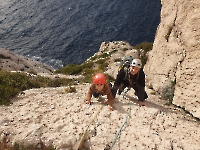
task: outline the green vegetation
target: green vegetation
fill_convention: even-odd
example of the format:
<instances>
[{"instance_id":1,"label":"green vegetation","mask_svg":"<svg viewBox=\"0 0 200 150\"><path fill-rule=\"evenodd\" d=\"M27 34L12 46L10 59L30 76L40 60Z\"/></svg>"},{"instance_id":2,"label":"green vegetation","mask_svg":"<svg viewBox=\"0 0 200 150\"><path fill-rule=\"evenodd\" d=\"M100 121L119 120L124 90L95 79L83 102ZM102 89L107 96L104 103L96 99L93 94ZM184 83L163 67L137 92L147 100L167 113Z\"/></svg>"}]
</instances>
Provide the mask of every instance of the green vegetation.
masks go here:
<instances>
[{"instance_id":1,"label":"green vegetation","mask_svg":"<svg viewBox=\"0 0 200 150\"><path fill-rule=\"evenodd\" d=\"M144 42L140 44L138 44L132 48L139 50L138 51L140 52L140 58L142 62L143 66L145 65L148 59L147 53L151 50L152 50L153 46L153 43L151 42Z\"/></svg>"},{"instance_id":2,"label":"green vegetation","mask_svg":"<svg viewBox=\"0 0 200 150\"><path fill-rule=\"evenodd\" d=\"M109 64L105 62L107 61L105 60L109 60L107 59L98 59L100 60L96 61L97 62L95 63L99 65L98 69L100 70L105 71Z\"/></svg>"},{"instance_id":3,"label":"green vegetation","mask_svg":"<svg viewBox=\"0 0 200 150\"><path fill-rule=\"evenodd\" d=\"M74 64L71 64L67 65L67 66L56 71L56 73L61 73L71 75L77 74L81 72L82 70L83 69L81 65Z\"/></svg>"},{"instance_id":4,"label":"green vegetation","mask_svg":"<svg viewBox=\"0 0 200 150\"><path fill-rule=\"evenodd\" d=\"M13 73L12 72L0 71L0 105L4 105L9 104L11 99L17 95L22 91L34 88L47 87L53 87L66 86L75 84L75 83L74 79L67 79L61 78L51 79L46 77L38 76L31 74L22 73L17 72Z\"/></svg>"},{"instance_id":5,"label":"green vegetation","mask_svg":"<svg viewBox=\"0 0 200 150\"><path fill-rule=\"evenodd\" d=\"M84 70L90 69L94 66L94 62L90 61L89 62L85 62L85 63L78 65L80 64L70 64L60 69L59 69L54 73L60 73L69 75L82 74L80 73L84 72Z\"/></svg>"},{"instance_id":6,"label":"green vegetation","mask_svg":"<svg viewBox=\"0 0 200 150\"><path fill-rule=\"evenodd\" d=\"M169 81L168 84L165 85L162 90L161 97L163 100L167 100L168 102L167 101L166 105L171 105L173 100L175 87L176 81Z\"/></svg>"},{"instance_id":7,"label":"green vegetation","mask_svg":"<svg viewBox=\"0 0 200 150\"><path fill-rule=\"evenodd\" d=\"M85 77L79 82L82 83L91 83L92 81L93 76L97 73L103 73L105 71L109 64L107 63L111 54L116 52L118 50L113 50L113 51L109 53L107 52L102 52L102 54L100 55L96 55L92 57L87 61L81 64L70 64L65 66L65 67L58 70L54 73L59 73L69 75L82 75ZM112 81L114 80L111 76L107 75L106 76L110 79L108 80Z\"/></svg>"}]
</instances>

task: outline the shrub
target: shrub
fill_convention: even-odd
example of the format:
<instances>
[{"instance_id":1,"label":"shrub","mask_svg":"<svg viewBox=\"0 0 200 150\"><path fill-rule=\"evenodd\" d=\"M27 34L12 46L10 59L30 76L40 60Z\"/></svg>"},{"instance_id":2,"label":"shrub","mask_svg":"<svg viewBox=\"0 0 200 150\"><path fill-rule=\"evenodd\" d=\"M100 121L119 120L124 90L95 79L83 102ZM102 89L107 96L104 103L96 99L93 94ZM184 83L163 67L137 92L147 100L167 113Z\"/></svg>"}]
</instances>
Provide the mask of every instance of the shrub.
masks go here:
<instances>
[{"instance_id":1,"label":"shrub","mask_svg":"<svg viewBox=\"0 0 200 150\"><path fill-rule=\"evenodd\" d=\"M100 64L98 68L99 70L106 71L107 68L109 64L107 63L104 63Z\"/></svg>"},{"instance_id":2,"label":"shrub","mask_svg":"<svg viewBox=\"0 0 200 150\"><path fill-rule=\"evenodd\" d=\"M82 69L81 65L75 64L70 64L56 71L55 73L61 73L71 75L77 74L81 72L82 70Z\"/></svg>"},{"instance_id":3,"label":"shrub","mask_svg":"<svg viewBox=\"0 0 200 150\"><path fill-rule=\"evenodd\" d=\"M161 97L163 100L168 100L169 102L169 104L171 104L174 96L175 84L177 83L174 81L166 81L164 85L162 90Z\"/></svg>"},{"instance_id":4,"label":"shrub","mask_svg":"<svg viewBox=\"0 0 200 150\"><path fill-rule=\"evenodd\" d=\"M133 47L133 48L138 50L142 49L146 52L147 52L151 50L152 50L153 44L152 42L145 42L138 44Z\"/></svg>"},{"instance_id":5,"label":"shrub","mask_svg":"<svg viewBox=\"0 0 200 150\"><path fill-rule=\"evenodd\" d=\"M82 64L82 69L90 68L90 69L94 66L94 62L90 61L88 62L86 62Z\"/></svg>"},{"instance_id":6,"label":"shrub","mask_svg":"<svg viewBox=\"0 0 200 150\"><path fill-rule=\"evenodd\" d=\"M59 78L50 80L49 81L47 84L48 87L56 87L65 86L74 85L75 84L75 80L73 79L62 78Z\"/></svg>"},{"instance_id":7,"label":"shrub","mask_svg":"<svg viewBox=\"0 0 200 150\"><path fill-rule=\"evenodd\" d=\"M153 46L153 43L151 42L144 42L140 44L138 44L132 48L139 50L140 52L140 58L142 62L143 66L145 65L148 59L147 53L151 50L152 50ZM140 51L141 50L143 51Z\"/></svg>"},{"instance_id":8,"label":"shrub","mask_svg":"<svg viewBox=\"0 0 200 150\"><path fill-rule=\"evenodd\" d=\"M106 58L112 54L105 52L107 53L102 53L102 54L97 57L99 58Z\"/></svg>"},{"instance_id":9,"label":"shrub","mask_svg":"<svg viewBox=\"0 0 200 150\"><path fill-rule=\"evenodd\" d=\"M26 89L27 85L25 81L27 80L27 78L25 74L15 73L11 73L4 71L0 71L0 104L6 104L6 102L10 101L8 100L15 96L22 90Z\"/></svg>"},{"instance_id":10,"label":"shrub","mask_svg":"<svg viewBox=\"0 0 200 150\"><path fill-rule=\"evenodd\" d=\"M94 63L101 64L106 63L104 62L108 59L100 59Z\"/></svg>"},{"instance_id":11,"label":"shrub","mask_svg":"<svg viewBox=\"0 0 200 150\"><path fill-rule=\"evenodd\" d=\"M107 81L108 82L116 81L115 80L115 78L114 78L108 74L105 74Z\"/></svg>"},{"instance_id":12,"label":"shrub","mask_svg":"<svg viewBox=\"0 0 200 150\"><path fill-rule=\"evenodd\" d=\"M67 86L76 84L76 80L72 79L59 78L55 79L51 79L46 77L38 76L34 76L24 73L13 73L4 71L0 71L0 105L4 105L9 104L11 99L17 95L22 91L27 90L33 88L48 87L46 86L55 87L64 86L69 85Z\"/></svg>"},{"instance_id":13,"label":"shrub","mask_svg":"<svg viewBox=\"0 0 200 150\"><path fill-rule=\"evenodd\" d=\"M96 60L98 57L97 55L93 56L89 59L92 61Z\"/></svg>"}]
</instances>

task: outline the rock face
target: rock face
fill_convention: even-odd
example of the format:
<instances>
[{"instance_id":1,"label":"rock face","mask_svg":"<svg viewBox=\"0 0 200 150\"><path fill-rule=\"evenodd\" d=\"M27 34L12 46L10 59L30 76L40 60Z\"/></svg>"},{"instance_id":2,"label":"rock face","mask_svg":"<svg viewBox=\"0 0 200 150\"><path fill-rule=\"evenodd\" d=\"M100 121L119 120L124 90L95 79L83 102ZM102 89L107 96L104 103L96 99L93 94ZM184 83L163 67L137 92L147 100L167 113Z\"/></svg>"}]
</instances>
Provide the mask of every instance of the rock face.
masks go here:
<instances>
[{"instance_id":1,"label":"rock face","mask_svg":"<svg viewBox=\"0 0 200 150\"><path fill-rule=\"evenodd\" d=\"M199 141L200 137L200 123L193 118L185 113L182 109L165 105L165 101L160 100L158 95L153 95L149 94L149 98L147 102L148 107L139 107L137 97L134 96L134 90L130 90L127 94L116 95L114 106L114 111L110 111L107 106L102 103L106 100L106 96L103 96L101 102L92 97L92 105L87 105L83 103L84 99L91 84L82 85L80 84L75 86L77 93L70 93L66 92L66 87L48 88L30 89L19 95L12 105L8 106L0 106L1 117L0 118L0 141L4 138L6 138L8 144L20 143L31 144L35 150L42 149L39 143L41 141L46 145L54 145L57 150L78 150L78 145L83 145L79 147L79 150L106 150L110 149L115 150L153 150L166 150L173 149L178 150L182 149L187 150L199 150L200 145ZM147 93L151 93L151 91L147 89Z\"/></svg>"},{"instance_id":2,"label":"rock face","mask_svg":"<svg viewBox=\"0 0 200 150\"><path fill-rule=\"evenodd\" d=\"M133 48L128 42L122 41L114 41L112 42L102 42L102 43L99 50L95 55L100 55L104 52L110 53L112 53L108 64L107 70L108 71L104 72L116 78L117 74L119 70L120 62L125 56L133 56L135 58L139 57L139 53L138 50L134 49ZM113 53L112 54L113 51L118 51L115 53Z\"/></svg>"},{"instance_id":3,"label":"rock face","mask_svg":"<svg viewBox=\"0 0 200 150\"><path fill-rule=\"evenodd\" d=\"M52 73L54 70L55 69L38 61L33 60L29 58L27 58L23 56L18 55L8 50L0 48L0 69L8 71L23 71L27 72L44 73Z\"/></svg>"},{"instance_id":4,"label":"rock face","mask_svg":"<svg viewBox=\"0 0 200 150\"><path fill-rule=\"evenodd\" d=\"M145 72L147 76L147 83L155 90L161 92L165 84L170 81L175 83L175 88L173 100L173 104L183 107L192 114L196 117L200 118L200 78L200 13L200 1L198 0L187 1L177 0L162 0L161 21L156 33L154 42L153 49L149 54L149 59L145 67Z\"/></svg>"}]
</instances>

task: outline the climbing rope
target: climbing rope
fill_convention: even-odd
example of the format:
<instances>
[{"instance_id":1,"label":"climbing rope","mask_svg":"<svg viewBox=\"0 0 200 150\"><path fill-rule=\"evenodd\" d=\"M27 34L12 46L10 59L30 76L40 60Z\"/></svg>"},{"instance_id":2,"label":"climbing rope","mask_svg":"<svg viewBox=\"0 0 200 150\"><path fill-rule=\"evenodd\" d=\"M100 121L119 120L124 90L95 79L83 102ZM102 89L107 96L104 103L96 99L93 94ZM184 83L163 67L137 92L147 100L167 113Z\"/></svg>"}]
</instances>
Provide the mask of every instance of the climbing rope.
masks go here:
<instances>
[{"instance_id":1,"label":"climbing rope","mask_svg":"<svg viewBox=\"0 0 200 150\"><path fill-rule=\"evenodd\" d=\"M102 105L101 105L94 117L92 119L87 126L87 127L84 132L80 139L80 140L75 150L79 150L79 149L83 143L85 135L86 134L89 127L93 122L103 107Z\"/></svg>"},{"instance_id":2,"label":"climbing rope","mask_svg":"<svg viewBox=\"0 0 200 150\"><path fill-rule=\"evenodd\" d=\"M130 118L131 112L131 106L129 101L128 105L129 103L129 111L125 121L122 125L120 129L116 135L111 147L110 150L112 150L115 144L121 133L123 129L127 123L128 119ZM125 98L125 96L130 89L126 89L128 90L124 92L123 98Z\"/></svg>"}]
</instances>

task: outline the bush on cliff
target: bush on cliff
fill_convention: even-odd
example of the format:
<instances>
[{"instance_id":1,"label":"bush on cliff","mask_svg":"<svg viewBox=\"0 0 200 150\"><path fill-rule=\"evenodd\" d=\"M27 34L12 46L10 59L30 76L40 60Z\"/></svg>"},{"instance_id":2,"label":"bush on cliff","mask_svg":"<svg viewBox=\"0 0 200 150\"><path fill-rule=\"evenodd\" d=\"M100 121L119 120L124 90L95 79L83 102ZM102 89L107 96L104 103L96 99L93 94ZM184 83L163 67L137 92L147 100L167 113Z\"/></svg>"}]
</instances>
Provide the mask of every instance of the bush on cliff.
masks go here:
<instances>
[{"instance_id":1,"label":"bush on cliff","mask_svg":"<svg viewBox=\"0 0 200 150\"><path fill-rule=\"evenodd\" d=\"M140 58L142 61L143 66L146 64L148 57L147 53L151 50L152 50L153 46L153 43L151 42L144 42L139 44L138 44L132 48L139 50L138 51L140 52Z\"/></svg>"},{"instance_id":2,"label":"bush on cliff","mask_svg":"<svg viewBox=\"0 0 200 150\"><path fill-rule=\"evenodd\" d=\"M21 72L10 72L0 70L0 105L7 104L9 104L10 100L17 95L22 91L34 88L47 87L53 87L66 86L75 84L74 80L72 79L59 78L57 79L52 79L45 77L29 74Z\"/></svg>"}]
</instances>

